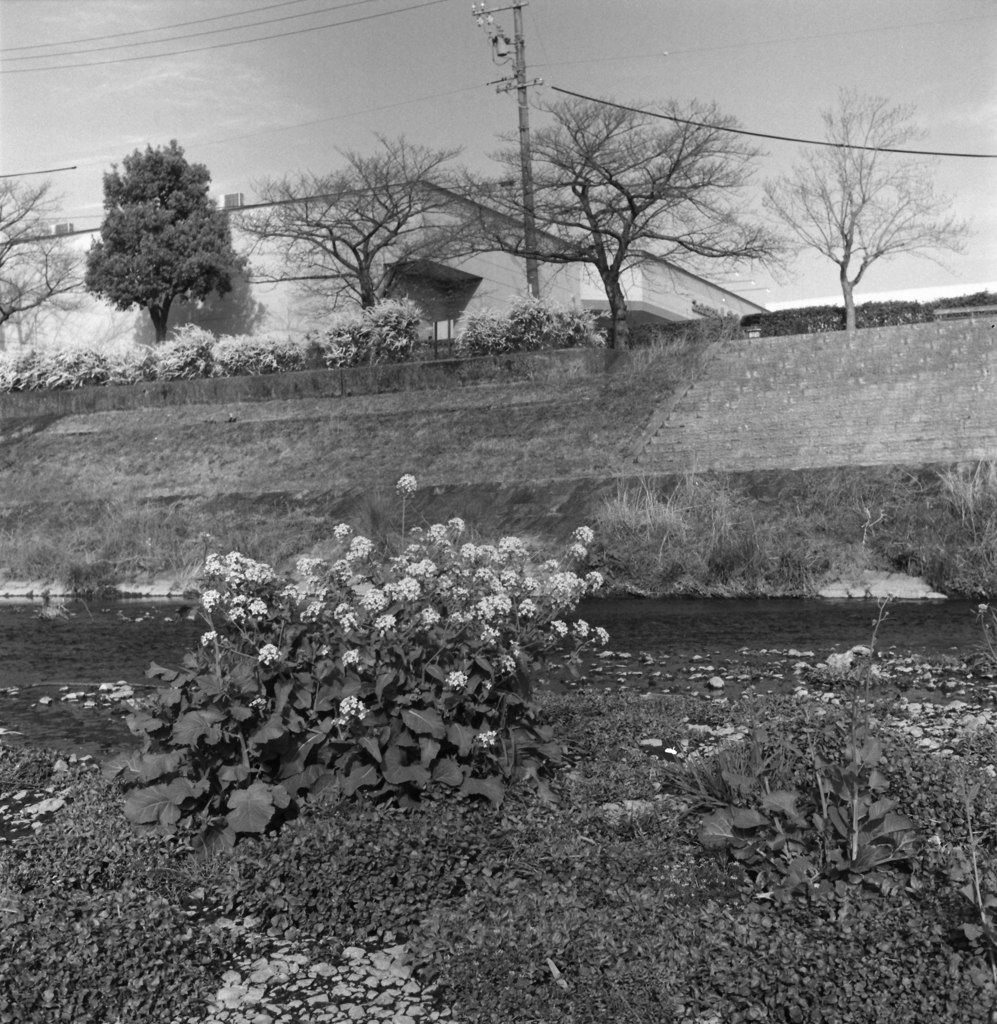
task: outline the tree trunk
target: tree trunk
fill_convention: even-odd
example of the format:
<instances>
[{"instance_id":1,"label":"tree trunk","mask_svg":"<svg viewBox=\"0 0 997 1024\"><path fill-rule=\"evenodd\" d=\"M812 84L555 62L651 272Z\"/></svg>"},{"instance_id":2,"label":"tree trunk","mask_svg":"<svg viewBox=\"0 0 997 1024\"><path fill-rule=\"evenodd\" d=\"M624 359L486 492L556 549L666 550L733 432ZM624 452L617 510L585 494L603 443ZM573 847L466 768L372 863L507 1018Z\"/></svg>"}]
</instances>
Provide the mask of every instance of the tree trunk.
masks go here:
<instances>
[{"instance_id":1,"label":"tree trunk","mask_svg":"<svg viewBox=\"0 0 997 1024\"><path fill-rule=\"evenodd\" d=\"M852 333L856 331L856 318L853 288L853 283L847 278L847 273L843 270L840 276L842 290L844 301L846 318L845 329L848 333Z\"/></svg>"},{"instance_id":2,"label":"tree trunk","mask_svg":"<svg viewBox=\"0 0 997 1024\"><path fill-rule=\"evenodd\" d=\"M629 334L628 311L625 297L618 278L603 279L608 301L611 322L610 335L610 347L619 350L629 350Z\"/></svg>"},{"instance_id":3,"label":"tree trunk","mask_svg":"<svg viewBox=\"0 0 997 1024\"><path fill-rule=\"evenodd\" d=\"M155 331L157 345L166 341L168 317L171 303L168 301L160 306L149 306L148 309Z\"/></svg>"}]
</instances>

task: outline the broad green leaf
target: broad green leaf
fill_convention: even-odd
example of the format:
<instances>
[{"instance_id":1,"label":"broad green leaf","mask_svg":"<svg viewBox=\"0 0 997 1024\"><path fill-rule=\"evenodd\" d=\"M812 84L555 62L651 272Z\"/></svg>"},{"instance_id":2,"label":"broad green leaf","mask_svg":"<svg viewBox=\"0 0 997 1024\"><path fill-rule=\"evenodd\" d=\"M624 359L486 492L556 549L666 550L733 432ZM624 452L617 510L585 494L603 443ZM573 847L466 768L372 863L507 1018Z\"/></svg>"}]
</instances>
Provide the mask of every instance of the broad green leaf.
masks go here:
<instances>
[{"instance_id":1,"label":"broad green leaf","mask_svg":"<svg viewBox=\"0 0 997 1024\"><path fill-rule=\"evenodd\" d=\"M376 741L371 736L362 736L358 741L358 745L369 752L376 761L382 762L382 755L380 747Z\"/></svg>"},{"instance_id":2,"label":"broad green leaf","mask_svg":"<svg viewBox=\"0 0 997 1024\"><path fill-rule=\"evenodd\" d=\"M748 797L757 786L757 782L754 776L724 770L721 777L743 797Z\"/></svg>"},{"instance_id":3,"label":"broad green leaf","mask_svg":"<svg viewBox=\"0 0 997 1024\"><path fill-rule=\"evenodd\" d=\"M213 824L205 828L192 842L192 847L196 855L203 857L207 857L230 850L234 847L236 839L236 833L227 822L223 824Z\"/></svg>"},{"instance_id":4,"label":"broad green leaf","mask_svg":"<svg viewBox=\"0 0 997 1024\"><path fill-rule=\"evenodd\" d=\"M876 791L885 791L889 786L889 780L877 769L873 769L870 773L868 784L870 789Z\"/></svg>"},{"instance_id":5,"label":"broad green leaf","mask_svg":"<svg viewBox=\"0 0 997 1024\"><path fill-rule=\"evenodd\" d=\"M447 734L447 728L436 708L424 708L422 709L403 709L402 718L406 725L418 734L429 734L436 739L443 739Z\"/></svg>"},{"instance_id":6,"label":"broad green leaf","mask_svg":"<svg viewBox=\"0 0 997 1024\"><path fill-rule=\"evenodd\" d=\"M428 768L439 751L440 747L439 741L431 737L423 735L419 737L419 742L421 750L420 762L423 767Z\"/></svg>"},{"instance_id":7,"label":"broad green leaf","mask_svg":"<svg viewBox=\"0 0 997 1024\"><path fill-rule=\"evenodd\" d=\"M497 809L504 800L505 788L500 777L496 776L491 776L485 779L468 777L464 781L461 788L461 793L467 795L481 795L487 797Z\"/></svg>"},{"instance_id":8,"label":"broad green leaf","mask_svg":"<svg viewBox=\"0 0 997 1024\"><path fill-rule=\"evenodd\" d=\"M102 774L105 779L113 779L124 773L128 778L140 775L143 756L139 751L133 751L129 753L120 753L105 763L102 769Z\"/></svg>"},{"instance_id":9,"label":"broad green leaf","mask_svg":"<svg viewBox=\"0 0 997 1024\"><path fill-rule=\"evenodd\" d=\"M470 751L477 731L467 726L452 721L447 728L446 733L447 738L452 744L458 748L458 755L461 757L466 757Z\"/></svg>"},{"instance_id":10,"label":"broad green leaf","mask_svg":"<svg viewBox=\"0 0 997 1024\"><path fill-rule=\"evenodd\" d=\"M234 791L228 797L229 812L226 817L229 824L235 832L263 833L273 816L273 798L269 786L265 783L257 781L247 788Z\"/></svg>"},{"instance_id":11,"label":"broad green leaf","mask_svg":"<svg viewBox=\"0 0 997 1024\"><path fill-rule=\"evenodd\" d=\"M419 786L424 786L428 784L431 778L430 772L419 764L384 769L384 779L393 785L400 785L407 782L412 782Z\"/></svg>"},{"instance_id":12,"label":"broad green leaf","mask_svg":"<svg viewBox=\"0 0 997 1024\"><path fill-rule=\"evenodd\" d=\"M250 769L248 766L241 764L225 766L218 771L218 779L223 782L240 783L244 781L249 777Z\"/></svg>"},{"instance_id":13,"label":"broad green leaf","mask_svg":"<svg viewBox=\"0 0 997 1024\"><path fill-rule=\"evenodd\" d=\"M433 782L439 782L446 785L455 786L461 785L464 779L464 774L459 765L455 760L448 758L442 758L433 767L431 777Z\"/></svg>"},{"instance_id":14,"label":"broad green leaf","mask_svg":"<svg viewBox=\"0 0 997 1024\"><path fill-rule=\"evenodd\" d=\"M152 662L149 667L145 672L146 678L153 679L161 679L165 682L171 682L175 680L179 674L176 670L171 670Z\"/></svg>"},{"instance_id":15,"label":"broad green leaf","mask_svg":"<svg viewBox=\"0 0 997 1024\"><path fill-rule=\"evenodd\" d=\"M757 811L747 808L735 808L733 815L733 827L741 829L748 829L769 824L768 819Z\"/></svg>"},{"instance_id":16,"label":"broad green leaf","mask_svg":"<svg viewBox=\"0 0 997 1024\"><path fill-rule=\"evenodd\" d=\"M194 787L188 779L184 778L178 778L170 782L167 787L167 794L178 806L185 799L194 797L196 794Z\"/></svg>"},{"instance_id":17,"label":"broad green leaf","mask_svg":"<svg viewBox=\"0 0 997 1024\"><path fill-rule=\"evenodd\" d=\"M219 709L212 707L208 707L194 711L191 711L182 716L174 725L172 733L172 740L175 744L183 746L194 747L200 739L204 738L209 744L217 743L221 736L221 730L218 723L224 718L224 713Z\"/></svg>"},{"instance_id":18,"label":"broad green leaf","mask_svg":"<svg viewBox=\"0 0 997 1024\"><path fill-rule=\"evenodd\" d=\"M698 837L703 846L711 849L725 847L729 845L735 839L732 823L732 816L726 808L714 812L703 820L701 829Z\"/></svg>"},{"instance_id":19,"label":"broad green leaf","mask_svg":"<svg viewBox=\"0 0 997 1024\"><path fill-rule=\"evenodd\" d=\"M350 797L359 787L376 785L381 780L381 776L377 769L370 765L356 767L343 782L343 796Z\"/></svg>"},{"instance_id":20,"label":"broad green leaf","mask_svg":"<svg viewBox=\"0 0 997 1024\"><path fill-rule=\"evenodd\" d=\"M796 801L800 794L794 790L779 790L762 795L761 804L766 810L777 811L787 816L795 822L802 822L802 818L796 807Z\"/></svg>"},{"instance_id":21,"label":"broad green leaf","mask_svg":"<svg viewBox=\"0 0 997 1024\"><path fill-rule=\"evenodd\" d=\"M857 749L857 757L859 762L864 765L875 765L879 763L882 758L883 752L883 746L881 741L875 737L871 737Z\"/></svg>"},{"instance_id":22,"label":"broad green leaf","mask_svg":"<svg viewBox=\"0 0 997 1024\"><path fill-rule=\"evenodd\" d=\"M562 751L559 744L552 742L545 742L535 748L537 753L559 764L562 759Z\"/></svg>"},{"instance_id":23,"label":"broad green leaf","mask_svg":"<svg viewBox=\"0 0 997 1024\"><path fill-rule=\"evenodd\" d=\"M285 727L280 715L274 713L251 735L250 741L253 745L260 746L274 740L281 738L285 733Z\"/></svg>"},{"instance_id":24,"label":"broad green leaf","mask_svg":"<svg viewBox=\"0 0 997 1024\"><path fill-rule=\"evenodd\" d=\"M151 824L156 823L167 825L175 824L181 816L181 810L171 796L167 785L161 783L149 787L133 789L126 798L124 810L127 819L137 824Z\"/></svg>"},{"instance_id":25,"label":"broad green leaf","mask_svg":"<svg viewBox=\"0 0 997 1024\"><path fill-rule=\"evenodd\" d=\"M130 731L133 735L140 736L152 733L164 725L165 721L144 708L130 713L126 717L126 722Z\"/></svg>"},{"instance_id":26,"label":"broad green leaf","mask_svg":"<svg viewBox=\"0 0 997 1024\"><path fill-rule=\"evenodd\" d=\"M183 693L181 689L174 687L157 690L156 698L157 702L161 705L169 707L181 700Z\"/></svg>"},{"instance_id":27,"label":"broad green leaf","mask_svg":"<svg viewBox=\"0 0 997 1024\"><path fill-rule=\"evenodd\" d=\"M147 753L141 754L138 760L139 770L138 781L143 783L152 781L174 772L184 759L184 754L178 750L164 753L154 754Z\"/></svg>"}]
</instances>

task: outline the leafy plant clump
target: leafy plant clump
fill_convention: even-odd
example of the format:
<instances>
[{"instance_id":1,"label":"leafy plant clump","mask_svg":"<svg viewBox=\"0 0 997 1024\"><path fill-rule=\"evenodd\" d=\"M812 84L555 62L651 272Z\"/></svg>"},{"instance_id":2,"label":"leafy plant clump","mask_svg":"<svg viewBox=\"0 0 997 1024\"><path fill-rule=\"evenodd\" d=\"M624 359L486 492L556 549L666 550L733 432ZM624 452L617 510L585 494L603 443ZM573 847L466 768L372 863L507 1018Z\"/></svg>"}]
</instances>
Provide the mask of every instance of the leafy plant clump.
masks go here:
<instances>
[{"instance_id":1,"label":"leafy plant clump","mask_svg":"<svg viewBox=\"0 0 997 1024\"><path fill-rule=\"evenodd\" d=\"M455 354L462 356L494 355L512 352L603 345L604 339L597 333L594 316L587 311L567 308L550 300L541 300L528 297L514 300L506 312L491 309L463 314L455 344Z\"/></svg>"},{"instance_id":2,"label":"leafy plant clump","mask_svg":"<svg viewBox=\"0 0 997 1024\"><path fill-rule=\"evenodd\" d=\"M326 367L333 368L399 362L412 358L422 314L417 306L409 300L385 300L372 307L335 316L327 327L320 331L310 332L305 338L305 343L313 358Z\"/></svg>"},{"instance_id":3,"label":"leafy plant clump","mask_svg":"<svg viewBox=\"0 0 997 1024\"><path fill-rule=\"evenodd\" d=\"M485 796L498 807L511 783L529 780L546 800L554 799L544 775L562 757L551 730L538 722L531 701L530 670L569 636L577 652L606 633L577 621L570 629L560 617L602 582L597 572L582 578L554 559L534 566L520 540L506 537L496 546L459 543L464 523L437 524L397 557L376 558L373 543L342 525L335 529L341 555L330 565L313 558L299 561L299 581L279 580L271 568L235 553L207 558L199 607L210 628L180 673L153 666L149 674L169 685L157 694L153 709L132 713L128 726L143 739L143 750L112 760L105 770L128 790L124 813L137 824L196 830L196 848L232 847L240 833L261 834L297 815L302 799L330 787L345 799L362 792L408 806L446 791ZM592 531L579 528L567 560L585 559ZM398 486L413 489L416 481L406 475Z\"/></svg>"}]
</instances>

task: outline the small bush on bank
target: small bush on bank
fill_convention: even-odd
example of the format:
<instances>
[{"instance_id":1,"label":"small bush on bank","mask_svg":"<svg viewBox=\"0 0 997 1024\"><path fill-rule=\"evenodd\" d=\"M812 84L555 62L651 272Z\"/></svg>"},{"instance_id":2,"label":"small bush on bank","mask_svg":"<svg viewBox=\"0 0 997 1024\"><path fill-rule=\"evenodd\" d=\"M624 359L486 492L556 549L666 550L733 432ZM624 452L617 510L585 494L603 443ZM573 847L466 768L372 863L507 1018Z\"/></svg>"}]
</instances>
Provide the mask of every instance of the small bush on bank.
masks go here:
<instances>
[{"instance_id":1,"label":"small bush on bank","mask_svg":"<svg viewBox=\"0 0 997 1024\"><path fill-rule=\"evenodd\" d=\"M305 343L313 359L330 368L400 362L410 359L416 344L421 315L417 306L409 300L386 300L370 308L335 315L326 328L306 334Z\"/></svg>"},{"instance_id":2,"label":"small bush on bank","mask_svg":"<svg viewBox=\"0 0 997 1024\"><path fill-rule=\"evenodd\" d=\"M586 311L567 308L550 300L541 300L528 297L514 300L506 312L490 309L465 314L461 318L455 343L455 353L460 356L492 355L513 352L604 345L604 339L596 331L594 316Z\"/></svg>"},{"instance_id":3,"label":"small bush on bank","mask_svg":"<svg viewBox=\"0 0 997 1024\"><path fill-rule=\"evenodd\" d=\"M306 347L292 339L274 334L264 334L255 336L225 336L218 339L212 347L213 366L211 371L214 376L233 376L270 374L306 369Z\"/></svg>"}]
</instances>

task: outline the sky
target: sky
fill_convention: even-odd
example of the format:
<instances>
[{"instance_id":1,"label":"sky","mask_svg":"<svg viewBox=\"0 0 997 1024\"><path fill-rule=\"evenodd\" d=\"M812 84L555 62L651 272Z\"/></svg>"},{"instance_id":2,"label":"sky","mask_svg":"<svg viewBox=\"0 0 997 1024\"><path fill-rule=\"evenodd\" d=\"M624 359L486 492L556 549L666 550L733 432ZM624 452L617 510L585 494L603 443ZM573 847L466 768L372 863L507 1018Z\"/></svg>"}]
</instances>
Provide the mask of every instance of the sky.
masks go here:
<instances>
[{"instance_id":1,"label":"sky","mask_svg":"<svg viewBox=\"0 0 997 1024\"><path fill-rule=\"evenodd\" d=\"M62 200L62 218L80 229L100 225L102 174L129 152L178 140L190 160L208 165L214 195L240 191L254 201L254 181L301 171L327 173L341 166L343 151L371 152L379 134L437 148L463 147L462 162L479 171L499 171L490 158L502 133L517 132L516 101L492 84L512 69L493 64L490 45L463 0L0 0L0 175L76 167L47 175ZM752 132L815 139L823 137L822 110L834 107L841 87L916 106L916 120L928 133L918 147L950 153L997 153L997 6L990 0L531 0L522 10L529 77L544 81L531 89L531 126L545 123L540 104L559 98L552 86L629 104L672 100L713 102ZM944 265L907 255L873 265L856 297L936 289L958 294L978 285L997 288L997 160L944 157L935 164L936 189L953 198L952 211L973 225L966 254L944 256ZM839 296L836 265L816 255L803 255L779 281L757 267L713 278L761 305L777 305ZM765 154L757 161L756 184L792 168L798 144L757 139ZM511 36L514 12L505 9L494 17Z\"/></svg>"}]
</instances>

